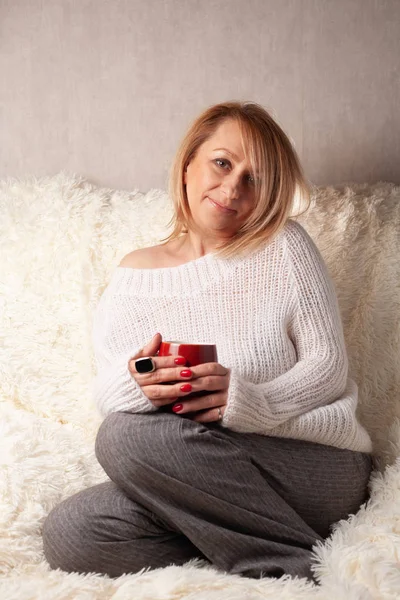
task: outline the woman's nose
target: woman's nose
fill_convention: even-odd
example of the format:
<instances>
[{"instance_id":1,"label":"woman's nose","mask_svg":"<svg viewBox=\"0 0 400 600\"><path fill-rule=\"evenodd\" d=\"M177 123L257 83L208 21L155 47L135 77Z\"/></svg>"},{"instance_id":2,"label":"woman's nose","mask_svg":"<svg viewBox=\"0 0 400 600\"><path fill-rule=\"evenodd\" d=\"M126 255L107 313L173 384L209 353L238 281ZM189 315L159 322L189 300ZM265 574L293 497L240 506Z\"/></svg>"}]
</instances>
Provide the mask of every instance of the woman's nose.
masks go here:
<instances>
[{"instance_id":1,"label":"woman's nose","mask_svg":"<svg viewBox=\"0 0 400 600\"><path fill-rule=\"evenodd\" d=\"M235 173L231 173L225 177L223 183L222 187L226 197L230 199L238 197L240 193L241 183L241 177L238 175L233 174Z\"/></svg>"}]
</instances>

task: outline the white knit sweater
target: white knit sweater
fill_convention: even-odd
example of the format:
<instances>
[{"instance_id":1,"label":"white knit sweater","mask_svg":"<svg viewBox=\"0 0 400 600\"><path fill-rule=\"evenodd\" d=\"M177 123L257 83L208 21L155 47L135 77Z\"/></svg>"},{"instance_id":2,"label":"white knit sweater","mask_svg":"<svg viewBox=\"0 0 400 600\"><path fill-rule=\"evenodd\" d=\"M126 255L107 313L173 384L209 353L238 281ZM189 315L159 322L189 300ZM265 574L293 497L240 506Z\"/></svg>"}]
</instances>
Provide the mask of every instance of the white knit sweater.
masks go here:
<instances>
[{"instance_id":1,"label":"white knit sweater","mask_svg":"<svg viewBox=\"0 0 400 600\"><path fill-rule=\"evenodd\" d=\"M128 361L159 331L166 340L192 341L217 344L218 362L231 371L227 405L221 425L236 431L300 439L358 451L371 452L371 439L355 416L358 394L357 384L348 376L348 360L335 287L320 253L310 236L298 222L290 220L272 242L248 256L223 259L211 253L176 267L148 269L116 267L94 313L93 341L98 371L92 386L94 400L103 417L116 410L143 413L158 410L146 397L128 370Z\"/></svg>"}]
</instances>

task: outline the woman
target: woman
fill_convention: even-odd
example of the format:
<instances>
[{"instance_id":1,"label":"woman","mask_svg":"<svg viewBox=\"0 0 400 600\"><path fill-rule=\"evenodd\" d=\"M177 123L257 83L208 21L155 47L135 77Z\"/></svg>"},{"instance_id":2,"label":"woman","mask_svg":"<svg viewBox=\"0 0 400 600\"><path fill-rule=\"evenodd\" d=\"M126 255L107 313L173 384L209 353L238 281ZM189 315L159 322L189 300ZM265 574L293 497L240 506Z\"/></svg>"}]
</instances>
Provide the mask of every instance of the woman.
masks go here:
<instances>
[{"instance_id":1,"label":"woman","mask_svg":"<svg viewBox=\"0 0 400 600\"><path fill-rule=\"evenodd\" d=\"M96 456L111 480L85 490L64 501L51 512L44 524L44 550L51 567L69 571L105 573L113 577L147 567L162 567L199 557L225 571L250 577L292 575L311 577L311 546L329 536L331 525L355 512L366 499L371 466L371 439L356 418L357 386L348 376L348 361L335 289L319 250L301 225L290 218L296 191L309 200L309 191L296 153L284 132L264 109L255 103L230 102L210 107L192 124L178 151L170 176L170 195L174 202L173 232L162 244L129 253L116 269L95 311L94 344L98 367L93 396L104 418L96 439ZM157 357L162 336L167 340L197 341L216 344L220 363L210 363L184 369L185 357ZM140 372L135 368L141 358L148 358ZM202 396L191 397L191 392L204 392Z\"/></svg>"}]
</instances>

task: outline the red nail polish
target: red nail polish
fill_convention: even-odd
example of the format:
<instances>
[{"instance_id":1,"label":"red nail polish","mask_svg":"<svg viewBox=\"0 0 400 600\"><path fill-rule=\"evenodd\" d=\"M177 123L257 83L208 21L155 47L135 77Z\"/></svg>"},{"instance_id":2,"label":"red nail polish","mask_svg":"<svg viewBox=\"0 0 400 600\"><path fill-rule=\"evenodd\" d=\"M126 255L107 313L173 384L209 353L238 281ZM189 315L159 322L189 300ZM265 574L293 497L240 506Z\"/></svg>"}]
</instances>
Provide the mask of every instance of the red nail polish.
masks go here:
<instances>
[{"instance_id":1,"label":"red nail polish","mask_svg":"<svg viewBox=\"0 0 400 600\"><path fill-rule=\"evenodd\" d=\"M177 404L172 407L173 412L178 412L182 410L183 406L182 404Z\"/></svg>"},{"instance_id":2,"label":"red nail polish","mask_svg":"<svg viewBox=\"0 0 400 600\"><path fill-rule=\"evenodd\" d=\"M185 377L191 377L192 373L193 372L189 369L185 369L180 372L180 376Z\"/></svg>"},{"instance_id":3,"label":"red nail polish","mask_svg":"<svg viewBox=\"0 0 400 600\"><path fill-rule=\"evenodd\" d=\"M184 392L188 392L192 390L192 385L187 383L180 386L180 390Z\"/></svg>"},{"instance_id":4,"label":"red nail polish","mask_svg":"<svg viewBox=\"0 0 400 600\"><path fill-rule=\"evenodd\" d=\"M183 357L178 357L174 359L174 363L177 365L181 365L182 366L186 364L186 359Z\"/></svg>"}]
</instances>

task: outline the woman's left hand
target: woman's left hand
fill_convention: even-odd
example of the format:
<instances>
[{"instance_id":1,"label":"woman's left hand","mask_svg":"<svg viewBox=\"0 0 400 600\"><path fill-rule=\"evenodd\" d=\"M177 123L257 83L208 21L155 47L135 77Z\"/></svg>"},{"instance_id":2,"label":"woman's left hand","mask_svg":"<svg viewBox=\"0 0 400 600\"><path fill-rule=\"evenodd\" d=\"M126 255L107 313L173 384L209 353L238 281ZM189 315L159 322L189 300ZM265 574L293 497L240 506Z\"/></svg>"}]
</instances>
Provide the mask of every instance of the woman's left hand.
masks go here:
<instances>
[{"instance_id":1,"label":"woman's left hand","mask_svg":"<svg viewBox=\"0 0 400 600\"><path fill-rule=\"evenodd\" d=\"M187 379L192 387L190 393L200 392L204 391L207 394L193 397L187 396L179 397L172 407L173 412L178 415L184 415L188 413L197 413L190 417L193 420L199 422L208 422L217 421L221 419L224 413L228 398L228 392L230 377L230 369L225 368L220 363L205 363L188 368L192 374ZM175 409L181 406L180 411Z\"/></svg>"}]
</instances>

